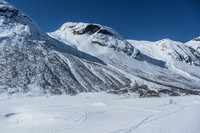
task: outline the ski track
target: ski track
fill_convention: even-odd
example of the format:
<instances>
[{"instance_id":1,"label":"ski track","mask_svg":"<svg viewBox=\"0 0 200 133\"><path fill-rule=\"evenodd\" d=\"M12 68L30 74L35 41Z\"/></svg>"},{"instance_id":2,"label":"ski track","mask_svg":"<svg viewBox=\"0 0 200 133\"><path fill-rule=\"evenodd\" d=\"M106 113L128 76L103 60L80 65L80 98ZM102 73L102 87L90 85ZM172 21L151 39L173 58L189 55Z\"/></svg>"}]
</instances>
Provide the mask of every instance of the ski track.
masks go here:
<instances>
[{"instance_id":1,"label":"ski track","mask_svg":"<svg viewBox=\"0 0 200 133\"><path fill-rule=\"evenodd\" d=\"M166 114L162 115L158 117L154 118L153 117L157 115L158 114L159 116L158 112L157 114L152 114L146 117L136 125L126 128L122 129L112 132L109 133L129 133L133 132L139 128L140 127L144 125L145 124L150 123L154 121L158 120L173 114L174 114L182 111L186 108L179 106L181 108L175 111L171 112L170 112ZM149 110L142 110L145 111L149 111ZM122 107L124 107L123 104ZM150 110L150 112L151 111L153 110ZM152 118L153 118L154 119L150 119Z\"/></svg>"},{"instance_id":2,"label":"ski track","mask_svg":"<svg viewBox=\"0 0 200 133\"><path fill-rule=\"evenodd\" d=\"M142 125L146 123L146 121L152 117L154 116L152 115L150 115L148 116L136 125L128 128L117 130L119 131L109 132L112 133L130 133L134 131Z\"/></svg>"}]
</instances>

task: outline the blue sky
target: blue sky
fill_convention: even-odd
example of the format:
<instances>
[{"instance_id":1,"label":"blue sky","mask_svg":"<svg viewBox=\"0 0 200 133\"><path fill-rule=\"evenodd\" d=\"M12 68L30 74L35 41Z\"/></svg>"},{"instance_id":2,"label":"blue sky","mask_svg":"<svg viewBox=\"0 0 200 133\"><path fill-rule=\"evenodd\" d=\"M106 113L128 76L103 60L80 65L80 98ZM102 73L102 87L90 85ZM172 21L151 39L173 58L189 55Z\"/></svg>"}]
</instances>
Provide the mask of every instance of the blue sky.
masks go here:
<instances>
[{"instance_id":1,"label":"blue sky","mask_svg":"<svg viewBox=\"0 0 200 133\"><path fill-rule=\"evenodd\" d=\"M52 32L59 28L63 23L68 22L83 22L96 23L108 26L113 28L119 32L125 39L144 40L155 41L166 38L169 38L173 40L185 42L194 38L200 36L200 0L6 0L11 3L18 8L22 10L37 22L42 29L48 32Z\"/></svg>"}]
</instances>

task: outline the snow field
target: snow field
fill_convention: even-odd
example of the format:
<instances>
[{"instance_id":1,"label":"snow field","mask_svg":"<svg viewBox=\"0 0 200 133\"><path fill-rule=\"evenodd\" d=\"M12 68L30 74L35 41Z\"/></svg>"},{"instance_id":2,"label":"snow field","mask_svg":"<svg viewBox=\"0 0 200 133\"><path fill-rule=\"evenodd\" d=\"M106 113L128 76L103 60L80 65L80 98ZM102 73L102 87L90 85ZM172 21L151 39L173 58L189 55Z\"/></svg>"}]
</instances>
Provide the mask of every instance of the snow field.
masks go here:
<instances>
[{"instance_id":1,"label":"snow field","mask_svg":"<svg viewBox=\"0 0 200 133\"><path fill-rule=\"evenodd\" d=\"M139 133L173 133L171 132L180 133L196 133L200 132L200 97L196 96L176 97L154 98L139 98L123 96L114 95L103 93L85 93L75 96L49 96L21 98L14 98L10 99L4 98L0 98L0 133L27 133L25 132L34 133L95 133L130 133L134 132Z\"/></svg>"}]
</instances>

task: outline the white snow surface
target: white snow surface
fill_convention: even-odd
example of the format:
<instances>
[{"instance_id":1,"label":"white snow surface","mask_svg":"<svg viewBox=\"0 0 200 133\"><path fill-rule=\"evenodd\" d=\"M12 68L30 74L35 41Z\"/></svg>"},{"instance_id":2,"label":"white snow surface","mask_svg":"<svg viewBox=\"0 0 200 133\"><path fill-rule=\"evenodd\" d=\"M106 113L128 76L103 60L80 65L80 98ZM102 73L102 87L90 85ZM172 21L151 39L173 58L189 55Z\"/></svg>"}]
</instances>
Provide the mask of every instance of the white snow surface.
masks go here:
<instances>
[{"instance_id":1,"label":"white snow surface","mask_svg":"<svg viewBox=\"0 0 200 133\"><path fill-rule=\"evenodd\" d=\"M83 93L76 96L45 96L21 98L13 98L9 99L4 97L0 97L0 132L3 133L134 133L200 133L200 96L171 97L155 98L137 98L133 96L122 96L103 93Z\"/></svg>"}]
</instances>

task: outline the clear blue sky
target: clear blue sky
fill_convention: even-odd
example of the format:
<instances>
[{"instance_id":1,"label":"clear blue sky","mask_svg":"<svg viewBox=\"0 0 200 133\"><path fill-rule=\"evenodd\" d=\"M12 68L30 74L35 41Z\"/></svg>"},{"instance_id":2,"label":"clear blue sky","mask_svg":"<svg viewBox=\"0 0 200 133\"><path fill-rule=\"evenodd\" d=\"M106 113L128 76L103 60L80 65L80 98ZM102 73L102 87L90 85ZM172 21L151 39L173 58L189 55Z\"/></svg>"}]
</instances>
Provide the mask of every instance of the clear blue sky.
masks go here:
<instances>
[{"instance_id":1,"label":"clear blue sky","mask_svg":"<svg viewBox=\"0 0 200 133\"><path fill-rule=\"evenodd\" d=\"M42 29L48 32L54 31L60 27L63 23L68 22L82 22L97 23L111 27L118 31L123 37L127 39L144 40L155 41L166 38L169 38L173 40L185 42L194 38L200 36L200 0L6 0L11 3L18 8L22 10L37 22Z\"/></svg>"}]
</instances>

